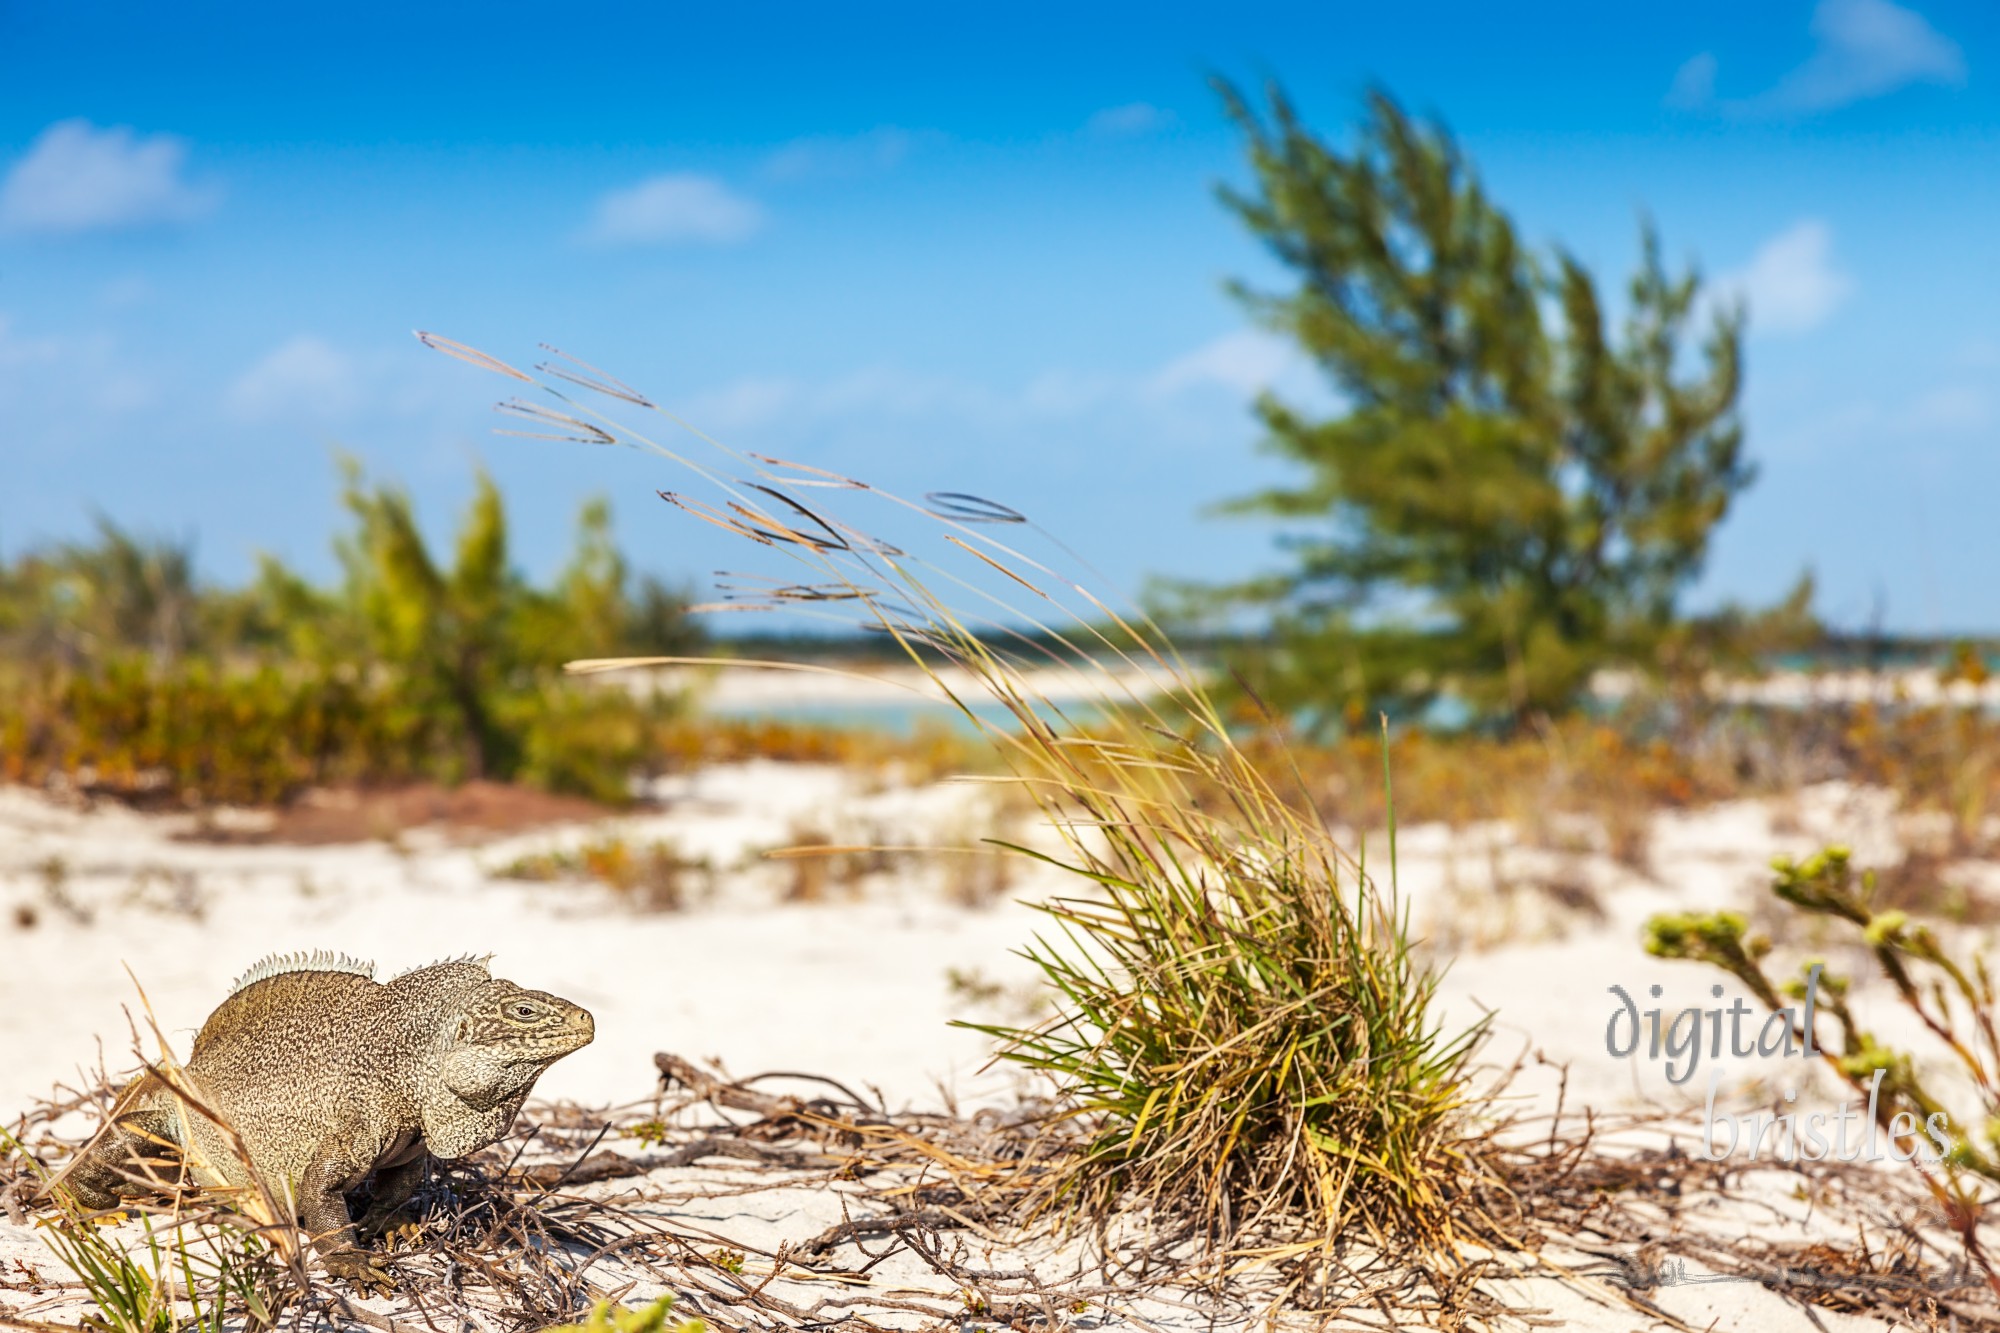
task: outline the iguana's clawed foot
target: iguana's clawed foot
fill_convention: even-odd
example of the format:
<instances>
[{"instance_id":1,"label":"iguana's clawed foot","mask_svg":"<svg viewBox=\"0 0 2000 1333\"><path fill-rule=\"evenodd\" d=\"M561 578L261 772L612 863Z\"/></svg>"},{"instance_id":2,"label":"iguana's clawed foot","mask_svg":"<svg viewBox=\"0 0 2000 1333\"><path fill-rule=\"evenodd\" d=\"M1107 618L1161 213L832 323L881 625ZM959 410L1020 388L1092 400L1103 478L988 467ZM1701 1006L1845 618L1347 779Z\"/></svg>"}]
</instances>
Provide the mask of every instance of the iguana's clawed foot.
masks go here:
<instances>
[{"instance_id":1,"label":"iguana's clawed foot","mask_svg":"<svg viewBox=\"0 0 2000 1333\"><path fill-rule=\"evenodd\" d=\"M354 1224L357 1237L364 1242L387 1240L414 1228L420 1229L411 1209L405 1204L384 1212L378 1212L372 1209Z\"/></svg>"},{"instance_id":2,"label":"iguana's clawed foot","mask_svg":"<svg viewBox=\"0 0 2000 1333\"><path fill-rule=\"evenodd\" d=\"M385 1257L350 1249L333 1252L323 1257L321 1263L327 1275L344 1279L360 1287L381 1294L392 1294L396 1289L396 1282Z\"/></svg>"}]
</instances>

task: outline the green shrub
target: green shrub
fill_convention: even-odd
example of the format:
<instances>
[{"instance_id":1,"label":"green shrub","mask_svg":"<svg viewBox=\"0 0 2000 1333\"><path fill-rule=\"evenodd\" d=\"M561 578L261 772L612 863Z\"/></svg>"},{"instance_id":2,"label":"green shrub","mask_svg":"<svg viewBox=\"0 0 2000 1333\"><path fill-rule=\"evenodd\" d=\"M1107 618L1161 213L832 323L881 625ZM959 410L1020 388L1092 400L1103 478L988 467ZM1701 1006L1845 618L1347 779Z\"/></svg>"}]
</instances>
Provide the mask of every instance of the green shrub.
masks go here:
<instances>
[{"instance_id":1,"label":"green shrub","mask_svg":"<svg viewBox=\"0 0 2000 1333\"><path fill-rule=\"evenodd\" d=\"M186 547L144 542L105 522L99 544L31 553L0 569L0 644L12 659L0 666L0 775L21 782L64 774L93 790L135 798L269 803L319 784L496 778L619 804L629 799L631 775L647 764L677 703L577 687L559 675L563 660L587 653L688 648L693 634L682 601L651 579L634 595L602 501L584 507L572 560L546 591L529 585L509 563L507 519L498 492L483 475L448 562L429 550L406 493L367 480L348 462L343 495L354 526L336 542L345 577L337 587L319 589L268 557L248 588L221 591L195 585Z\"/></svg>"}]
</instances>

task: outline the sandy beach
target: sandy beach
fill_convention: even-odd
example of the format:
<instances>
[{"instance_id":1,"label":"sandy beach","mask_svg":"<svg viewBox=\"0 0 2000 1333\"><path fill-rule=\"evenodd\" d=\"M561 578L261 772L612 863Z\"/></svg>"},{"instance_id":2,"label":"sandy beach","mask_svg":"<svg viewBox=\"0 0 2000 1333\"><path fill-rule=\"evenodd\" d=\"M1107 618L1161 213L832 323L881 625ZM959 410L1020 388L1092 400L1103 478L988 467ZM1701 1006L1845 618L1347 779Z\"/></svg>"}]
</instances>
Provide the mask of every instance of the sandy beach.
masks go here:
<instances>
[{"instance_id":1,"label":"sandy beach","mask_svg":"<svg viewBox=\"0 0 2000 1333\"><path fill-rule=\"evenodd\" d=\"M950 1020L1018 1022L1041 1013L1032 968L1015 953L1039 928L1033 900L1076 889L1059 870L1021 868L991 902L968 905L953 888L949 853L891 854L798 902L797 864L764 853L801 842L929 847L969 846L996 824L992 786L957 781L906 788L835 768L761 762L708 769L660 782L649 807L628 815L499 833L425 826L370 840L312 846L256 840L264 819L252 813L155 815L104 805L85 810L17 789L0 791L0 1105L13 1112L60 1085L82 1086L99 1060L114 1073L130 1068L138 983L169 1039L181 1050L239 972L272 951L325 948L375 960L383 976L448 955L492 952L496 974L569 997L595 1012L597 1041L547 1073L537 1095L599 1108L643 1103L655 1096L654 1052L720 1062L737 1075L772 1069L818 1073L877 1090L888 1107L1007 1106L1029 1089L1009 1067L990 1068L991 1040ZM1900 818L1883 794L1829 784L1786 803L1744 802L1655 816L1641 868L1579 846L1558 850L1523 845L1506 825L1405 827L1399 835L1399 885L1432 958L1449 966L1441 990L1447 1027L1494 1013L1489 1063L1523 1060L1510 1103L1525 1113L1547 1112L1561 1088L1568 1112L1698 1109L1707 1078L1671 1084L1660 1061L1612 1058L1605 1045L1618 987L1671 1009L1710 1006L1708 972L1644 956L1639 926L1655 911L1731 906L1755 910L1773 857L1845 840L1864 863L1893 860L1923 823ZM607 838L668 846L699 870L680 911L643 911L603 884L507 878L510 864ZM1810 1328L1797 1307L1756 1285L1687 1286L1660 1298L1695 1326ZM761 1193L727 1222L771 1243L839 1220L837 1193L803 1188ZM1824 1098L1792 1061L1729 1061L1719 1086L1739 1110L1788 1082ZM1522 1288L1581 1328L1624 1328L1629 1313L1534 1277ZM1765 1239L1813 1229L1810 1207L1787 1219L1741 1199L1717 1203L1714 1224ZM1 1258L49 1264L30 1233L3 1228ZM1180 1325L1191 1316L1168 1300L1137 1324ZM2000 884L1990 864L1958 867L1970 882ZM1370 857L1380 874L1385 850L1376 832Z\"/></svg>"}]
</instances>

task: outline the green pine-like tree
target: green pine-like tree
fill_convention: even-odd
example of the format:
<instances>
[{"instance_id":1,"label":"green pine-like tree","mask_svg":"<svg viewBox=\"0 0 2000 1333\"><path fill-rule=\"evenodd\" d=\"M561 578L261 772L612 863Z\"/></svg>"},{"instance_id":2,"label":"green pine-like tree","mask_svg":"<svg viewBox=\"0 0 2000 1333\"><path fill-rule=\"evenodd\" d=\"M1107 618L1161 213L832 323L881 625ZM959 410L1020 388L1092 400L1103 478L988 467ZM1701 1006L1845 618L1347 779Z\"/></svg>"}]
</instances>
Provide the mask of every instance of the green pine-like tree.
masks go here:
<instances>
[{"instance_id":1,"label":"green pine-like tree","mask_svg":"<svg viewBox=\"0 0 2000 1333\"><path fill-rule=\"evenodd\" d=\"M1247 137L1254 186L1221 197L1298 280L1287 293L1237 291L1263 322L1293 339L1327 376L1341 403L1337 414L1317 418L1266 393L1257 405L1269 449L1303 469L1301 481L1233 502L1228 509L1284 520L1289 569L1228 594L1273 608L1273 637L1243 674L1273 704L1333 725L1450 696L1479 719L1517 725L1573 705L1599 666L1652 664L1677 627L1677 596L1700 570L1714 528L1752 476L1737 410L1743 314L1725 305L1703 318L1697 275L1668 273L1649 225L1615 332L1592 274L1568 253L1532 254L1445 127L1413 120L1387 94L1374 93L1350 153L1312 134L1276 86L1262 116L1232 86L1218 84L1228 112Z\"/></svg>"}]
</instances>

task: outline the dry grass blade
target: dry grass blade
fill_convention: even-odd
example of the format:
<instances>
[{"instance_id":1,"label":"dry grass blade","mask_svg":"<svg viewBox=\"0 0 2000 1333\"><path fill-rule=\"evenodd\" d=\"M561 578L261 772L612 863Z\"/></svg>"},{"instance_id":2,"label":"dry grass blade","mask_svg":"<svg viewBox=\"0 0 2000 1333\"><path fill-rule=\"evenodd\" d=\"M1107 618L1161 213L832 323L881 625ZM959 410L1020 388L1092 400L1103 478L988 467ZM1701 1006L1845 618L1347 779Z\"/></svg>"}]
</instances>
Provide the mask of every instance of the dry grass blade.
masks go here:
<instances>
[{"instance_id":1,"label":"dry grass blade","mask_svg":"<svg viewBox=\"0 0 2000 1333\"><path fill-rule=\"evenodd\" d=\"M599 369L547 343L542 343L542 349L572 366L579 367L580 371L548 362L540 363L536 370L549 374L573 384L644 408L652 408L656 406L641 393Z\"/></svg>"},{"instance_id":2,"label":"dry grass blade","mask_svg":"<svg viewBox=\"0 0 2000 1333\"><path fill-rule=\"evenodd\" d=\"M123 1209L137 1218L137 1243L111 1238L100 1224L108 1219L86 1212L61 1185L71 1166L44 1176L39 1194L57 1210L42 1228L44 1242L87 1292L96 1327L118 1333L219 1333L233 1325L254 1332L274 1327L283 1311L311 1291L303 1245L289 1209L258 1174L240 1137L208 1104L173 1056L141 986L138 993L159 1054L143 1063L142 1079L166 1090L180 1123L179 1144L159 1143L129 1166L132 1196ZM227 1172L203 1157L191 1128L196 1117L213 1126L225 1151L235 1158ZM213 1191L213 1198L202 1199L203 1185L218 1185L228 1175L250 1185ZM101 1133L109 1132L117 1104L107 1093L97 1100L111 1109ZM17 1138L12 1145L22 1159L33 1162Z\"/></svg>"},{"instance_id":3,"label":"dry grass blade","mask_svg":"<svg viewBox=\"0 0 2000 1333\"><path fill-rule=\"evenodd\" d=\"M761 464L800 475L775 478L782 482L797 486L830 487L844 489L869 489L865 483L819 468L755 452L747 452L745 456Z\"/></svg>"},{"instance_id":4,"label":"dry grass blade","mask_svg":"<svg viewBox=\"0 0 2000 1333\"><path fill-rule=\"evenodd\" d=\"M501 402L495 409L500 412L522 417L528 420L568 428L562 432L537 432L504 430L499 433L525 438L548 439L579 443L607 445L617 443L616 438L596 425L571 415L537 404L514 399Z\"/></svg>"},{"instance_id":5,"label":"dry grass blade","mask_svg":"<svg viewBox=\"0 0 2000 1333\"><path fill-rule=\"evenodd\" d=\"M940 491L927 493L923 498L929 510L940 517L951 519L959 522L1023 524L1029 521L1024 515L1008 506L978 496L965 493Z\"/></svg>"},{"instance_id":6,"label":"dry grass blade","mask_svg":"<svg viewBox=\"0 0 2000 1333\"><path fill-rule=\"evenodd\" d=\"M413 335L427 347L482 369L506 376L524 383L534 383L533 378L496 358L454 340L417 329Z\"/></svg>"}]
</instances>

